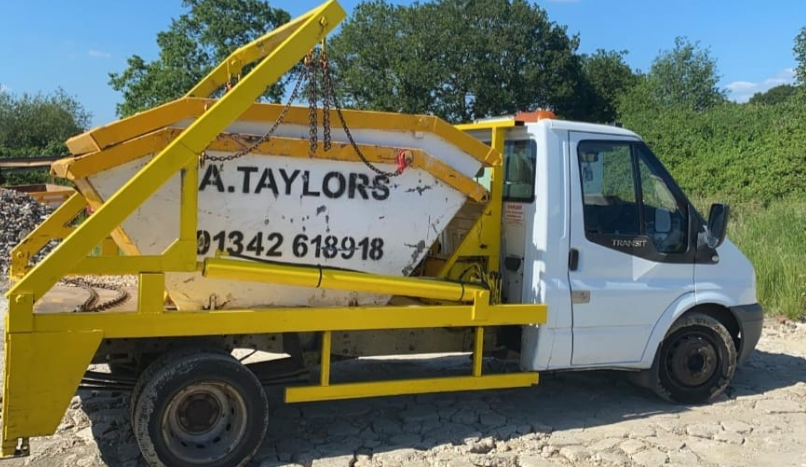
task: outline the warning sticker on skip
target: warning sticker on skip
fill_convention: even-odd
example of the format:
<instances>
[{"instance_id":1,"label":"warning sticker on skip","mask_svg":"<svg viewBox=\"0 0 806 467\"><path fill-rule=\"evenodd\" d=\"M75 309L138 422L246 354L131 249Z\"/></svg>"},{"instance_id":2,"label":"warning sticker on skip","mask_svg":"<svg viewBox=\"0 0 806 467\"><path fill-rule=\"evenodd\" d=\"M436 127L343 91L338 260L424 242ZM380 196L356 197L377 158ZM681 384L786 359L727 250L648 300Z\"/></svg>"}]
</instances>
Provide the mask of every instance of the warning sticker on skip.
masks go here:
<instances>
[{"instance_id":1,"label":"warning sticker on skip","mask_svg":"<svg viewBox=\"0 0 806 467\"><path fill-rule=\"evenodd\" d=\"M510 203L505 205L504 212L504 222L508 224L517 225L522 225L523 223L524 215L523 204Z\"/></svg>"}]
</instances>

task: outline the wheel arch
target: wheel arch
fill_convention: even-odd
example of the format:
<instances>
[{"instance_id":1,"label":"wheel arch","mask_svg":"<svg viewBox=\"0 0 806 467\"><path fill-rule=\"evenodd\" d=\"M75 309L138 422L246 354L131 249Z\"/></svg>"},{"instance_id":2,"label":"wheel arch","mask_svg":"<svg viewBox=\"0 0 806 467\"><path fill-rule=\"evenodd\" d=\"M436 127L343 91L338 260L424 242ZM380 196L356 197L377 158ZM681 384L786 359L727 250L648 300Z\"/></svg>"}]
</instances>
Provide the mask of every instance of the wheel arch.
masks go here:
<instances>
[{"instance_id":1,"label":"wheel arch","mask_svg":"<svg viewBox=\"0 0 806 467\"><path fill-rule=\"evenodd\" d=\"M650 335L641 360L641 367L650 368L669 330L674 324L685 316L694 313L701 313L712 317L724 325L732 337L737 354L741 351L741 329L738 319L730 309L730 303L717 298L712 301L698 302L695 298L695 294L691 292L680 297L668 307L666 311L657 322Z\"/></svg>"}]
</instances>

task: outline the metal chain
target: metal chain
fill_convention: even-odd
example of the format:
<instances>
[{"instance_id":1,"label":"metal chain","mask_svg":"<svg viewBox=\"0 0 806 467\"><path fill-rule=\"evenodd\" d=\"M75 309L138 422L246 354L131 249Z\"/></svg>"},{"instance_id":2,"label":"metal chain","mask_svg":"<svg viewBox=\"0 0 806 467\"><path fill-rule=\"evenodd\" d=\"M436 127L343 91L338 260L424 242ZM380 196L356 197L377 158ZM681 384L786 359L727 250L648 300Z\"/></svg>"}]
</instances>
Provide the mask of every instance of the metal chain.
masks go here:
<instances>
[{"instance_id":1,"label":"metal chain","mask_svg":"<svg viewBox=\"0 0 806 467\"><path fill-rule=\"evenodd\" d=\"M317 87L317 69L321 68L322 76L324 150L331 150L331 133L330 110L332 105L335 109L343 130L351 146L362 162L371 170L379 175L390 178L398 176L403 172L387 172L373 165L361 151L351 133L343 114L341 105L337 96L329 65L329 60L324 50L319 50L318 68L313 51L309 52L306 56L296 84L288 101L270 130L247 149L225 156L214 156L202 155L202 161L227 162L245 156L270 139L285 117L292 104L297 98L304 82L306 84L309 107L309 149L312 157L318 148Z\"/></svg>"},{"instance_id":2,"label":"metal chain","mask_svg":"<svg viewBox=\"0 0 806 467\"><path fill-rule=\"evenodd\" d=\"M378 168L371 163L364 155L359 148L350 131L343 115L341 106L337 96L331 75L329 65L322 68L324 73L323 79L323 83L332 102L335 108L344 132L347 137L350 144L363 163L372 171L379 175L390 178L398 176L402 173L398 171L394 172L388 172ZM327 57L325 56L323 63L327 63ZM324 56L324 50L320 53Z\"/></svg>"},{"instance_id":3,"label":"metal chain","mask_svg":"<svg viewBox=\"0 0 806 467\"><path fill-rule=\"evenodd\" d=\"M119 286L110 285L99 281L94 281L83 278L66 278L61 282L85 289L89 293L90 297L74 310L80 312L100 312L117 306L127 301L130 297L129 293ZM99 295L95 289L103 289L113 291L117 293L115 297L104 302L98 303Z\"/></svg>"},{"instance_id":4,"label":"metal chain","mask_svg":"<svg viewBox=\"0 0 806 467\"><path fill-rule=\"evenodd\" d=\"M308 93L309 115L309 156L313 157L318 149L318 129L317 106L317 66L313 52L312 50L306 57L305 61L305 65L308 70L308 83L307 87Z\"/></svg>"},{"instance_id":5,"label":"metal chain","mask_svg":"<svg viewBox=\"0 0 806 467\"><path fill-rule=\"evenodd\" d=\"M203 155L203 160L207 160L217 162L225 162L240 158L250 153L262 144L269 140L284 119L293 102L298 96L305 78L306 71L304 67L298 77L297 81L289 99L269 131L248 148L233 154L225 156L215 156Z\"/></svg>"},{"instance_id":6,"label":"metal chain","mask_svg":"<svg viewBox=\"0 0 806 467\"><path fill-rule=\"evenodd\" d=\"M323 47L320 53L320 64L323 75L322 79L323 83L322 93L323 123L324 150L329 151L332 146L330 115L330 104L331 100L329 86L329 62Z\"/></svg>"}]
</instances>

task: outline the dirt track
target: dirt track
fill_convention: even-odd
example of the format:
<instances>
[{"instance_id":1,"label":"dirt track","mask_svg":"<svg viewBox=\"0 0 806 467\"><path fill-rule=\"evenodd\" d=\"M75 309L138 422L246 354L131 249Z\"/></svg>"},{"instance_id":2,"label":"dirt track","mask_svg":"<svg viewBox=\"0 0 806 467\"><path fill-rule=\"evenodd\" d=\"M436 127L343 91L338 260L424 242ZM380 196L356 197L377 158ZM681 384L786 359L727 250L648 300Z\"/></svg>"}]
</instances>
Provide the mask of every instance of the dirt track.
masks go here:
<instances>
[{"instance_id":1,"label":"dirt track","mask_svg":"<svg viewBox=\"0 0 806 467\"><path fill-rule=\"evenodd\" d=\"M531 389L404 397L284 406L279 391L270 391L270 402L273 407L269 433L253 465L262 467L299 464L306 466L447 466L452 467L495 466L539 467L564 465L639 466L673 465L806 467L806 324L768 322L757 352L739 369L730 390L715 403L699 407L670 405L627 383L621 374L608 372L544 375L540 385ZM7 461L0 466L143 466L127 421L127 396L86 393L76 396L56 435L33 440L31 457ZM426 364L415 360L395 363L396 376L413 369L445 373L467 365L467 358L448 356ZM333 372L351 380L390 371L390 362L358 361L336 365ZM5 314L7 306L4 298L0 300L0 314Z\"/></svg>"}]
</instances>

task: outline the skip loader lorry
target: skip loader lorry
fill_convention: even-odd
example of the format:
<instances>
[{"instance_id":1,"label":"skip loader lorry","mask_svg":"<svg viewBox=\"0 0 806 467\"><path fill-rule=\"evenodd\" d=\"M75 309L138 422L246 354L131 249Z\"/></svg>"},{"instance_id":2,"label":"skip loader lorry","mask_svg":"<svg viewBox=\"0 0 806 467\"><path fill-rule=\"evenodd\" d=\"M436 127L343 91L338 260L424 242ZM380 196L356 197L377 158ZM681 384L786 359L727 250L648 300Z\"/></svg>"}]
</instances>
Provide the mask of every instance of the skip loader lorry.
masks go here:
<instances>
[{"instance_id":1,"label":"skip loader lorry","mask_svg":"<svg viewBox=\"0 0 806 467\"><path fill-rule=\"evenodd\" d=\"M72 155L52 164L52 173L72 181L77 191L13 250L5 331L5 366L2 408L2 456L27 455L30 438L53 434L78 388L131 391L131 425L144 459L152 466L243 466L255 455L270 422L265 386L283 384L287 403L437 392L526 387L537 384L539 371L611 369L630 371L635 380L672 402L702 403L721 393L761 337L762 318L752 265L726 237L728 206L714 204L705 220L649 148L635 133L615 126L564 121L544 110L453 126L433 116L346 110L339 105L323 39L346 15L332 0L235 51L182 98L78 135L66 142ZM339 381L334 362L357 357L451 352L468 353L466 374L376 381ZM300 74L287 105L256 103L267 88L295 66ZM483 361L492 355L520 362L516 369L496 371ZM276 356L246 363L232 356L246 348ZM35 265L31 258L54 239L60 243ZM136 276L136 287L108 282L114 276ZM310 105L290 105L306 91Z\"/></svg>"}]
</instances>

